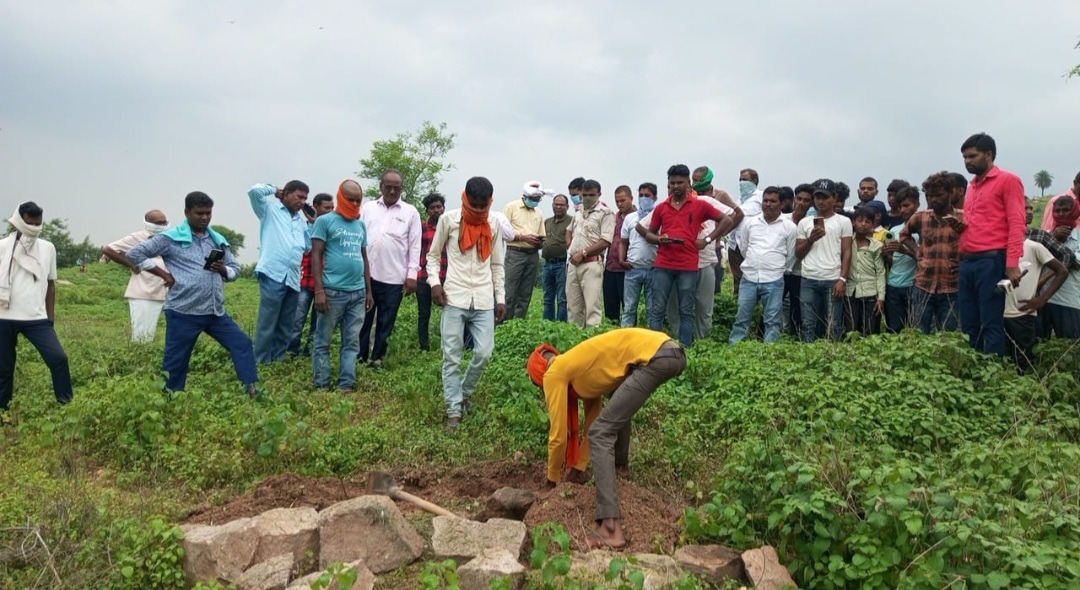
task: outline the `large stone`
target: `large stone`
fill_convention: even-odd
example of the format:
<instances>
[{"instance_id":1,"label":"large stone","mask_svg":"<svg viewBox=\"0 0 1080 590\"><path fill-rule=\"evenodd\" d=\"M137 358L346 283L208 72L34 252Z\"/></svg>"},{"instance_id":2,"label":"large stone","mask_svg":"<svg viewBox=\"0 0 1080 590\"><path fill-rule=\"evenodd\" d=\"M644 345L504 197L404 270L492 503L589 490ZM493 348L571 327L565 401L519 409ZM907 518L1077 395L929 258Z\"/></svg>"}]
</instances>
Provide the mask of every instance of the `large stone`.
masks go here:
<instances>
[{"instance_id":1,"label":"large stone","mask_svg":"<svg viewBox=\"0 0 1080 590\"><path fill-rule=\"evenodd\" d=\"M462 563L479 555L483 550L491 548L504 548L516 559L520 556L527 532L524 522L496 518L483 523L451 516L438 516L433 519L433 528L432 545L435 556L441 559L450 558Z\"/></svg>"},{"instance_id":2,"label":"large stone","mask_svg":"<svg viewBox=\"0 0 1080 590\"><path fill-rule=\"evenodd\" d=\"M225 584L235 581L253 564L259 541L255 519L243 518L218 526L184 526L184 573L189 584L215 581Z\"/></svg>"},{"instance_id":3,"label":"large stone","mask_svg":"<svg viewBox=\"0 0 1080 590\"><path fill-rule=\"evenodd\" d=\"M357 571L357 575L356 580L350 590L373 590L375 582L375 576L362 561L356 561L345 565L345 567L353 569ZM312 584L322 576L326 571L309 574L288 584L287 590L310 590ZM340 590L340 587L336 579L332 579L329 585L325 590Z\"/></svg>"},{"instance_id":4,"label":"large stone","mask_svg":"<svg viewBox=\"0 0 1080 590\"><path fill-rule=\"evenodd\" d=\"M673 557L683 570L698 576L715 585L720 585L729 580L739 580L743 578L744 569L740 554L726 547L719 545L688 545L679 549L674 553Z\"/></svg>"},{"instance_id":5,"label":"large stone","mask_svg":"<svg viewBox=\"0 0 1080 590\"><path fill-rule=\"evenodd\" d=\"M290 578L294 564L294 559L292 553L283 553L253 566L243 573L235 582L239 590L285 590Z\"/></svg>"},{"instance_id":6,"label":"large stone","mask_svg":"<svg viewBox=\"0 0 1080 590\"><path fill-rule=\"evenodd\" d=\"M644 575L643 590L658 590L669 586L685 574L671 557L654 554L635 554L630 556L615 552L603 550L593 550L586 554L573 557L569 575L606 587L604 577L609 570L612 560L619 559L626 561L624 571L640 570ZM612 588L617 584L609 584Z\"/></svg>"},{"instance_id":7,"label":"large stone","mask_svg":"<svg viewBox=\"0 0 1080 590\"><path fill-rule=\"evenodd\" d=\"M765 546L743 552L741 556L748 579L754 587L766 590L779 590L783 588L797 588L796 584L785 567L780 564L776 550L770 546Z\"/></svg>"},{"instance_id":8,"label":"large stone","mask_svg":"<svg viewBox=\"0 0 1080 590\"><path fill-rule=\"evenodd\" d=\"M467 563L459 567L457 571L461 590L488 590L492 581L501 578L511 578L511 588L519 588L523 582L526 569L517 561L517 557L504 548L489 548L481 551L479 555Z\"/></svg>"},{"instance_id":9,"label":"large stone","mask_svg":"<svg viewBox=\"0 0 1080 590\"><path fill-rule=\"evenodd\" d=\"M503 487L495 491L486 502L485 507L478 520L485 521L495 518L500 518L523 521L525 515L535 502L537 497L531 491L508 487Z\"/></svg>"},{"instance_id":10,"label":"large stone","mask_svg":"<svg viewBox=\"0 0 1080 590\"><path fill-rule=\"evenodd\" d=\"M303 565L302 573L309 571L316 565L313 558L319 553L319 514L313 507L272 509L256 517L256 533L259 537L258 548L254 557L254 562L260 562L283 553L291 554L295 562Z\"/></svg>"},{"instance_id":11,"label":"large stone","mask_svg":"<svg viewBox=\"0 0 1080 590\"><path fill-rule=\"evenodd\" d=\"M381 495L366 495L332 505L319 513L319 566L325 568L333 562L349 563L360 560L374 573L386 572L415 561L421 556L425 545L424 541L409 524L391 499Z\"/></svg>"}]
</instances>

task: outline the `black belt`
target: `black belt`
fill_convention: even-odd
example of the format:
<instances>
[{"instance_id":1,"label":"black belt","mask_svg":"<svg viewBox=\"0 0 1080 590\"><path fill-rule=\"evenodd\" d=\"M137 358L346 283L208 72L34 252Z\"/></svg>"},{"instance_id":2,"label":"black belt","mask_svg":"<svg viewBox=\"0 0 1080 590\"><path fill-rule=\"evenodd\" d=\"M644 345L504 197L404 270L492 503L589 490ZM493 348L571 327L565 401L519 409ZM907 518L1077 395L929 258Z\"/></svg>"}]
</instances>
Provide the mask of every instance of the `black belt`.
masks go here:
<instances>
[{"instance_id":1,"label":"black belt","mask_svg":"<svg viewBox=\"0 0 1080 590\"><path fill-rule=\"evenodd\" d=\"M656 352L652 358L653 360L667 358L685 358L685 351L683 347L673 340L669 340L662 345L660 349Z\"/></svg>"},{"instance_id":2,"label":"black belt","mask_svg":"<svg viewBox=\"0 0 1080 590\"><path fill-rule=\"evenodd\" d=\"M564 257L562 258L549 259L545 258L546 263L551 264L565 264L568 258Z\"/></svg>"},{"instance_id":3,"label":"black belt","mask_svg":"<svg viewBox=\"0 0 1080 590\"><path fill-rule=\"evenodd\" d=\"M997 250L992 250L974 253L962 254L961 257L961 261L969 261L1000 256L1004 256L1006 251L1002 248Z\"/></svg>"}]
</instances>

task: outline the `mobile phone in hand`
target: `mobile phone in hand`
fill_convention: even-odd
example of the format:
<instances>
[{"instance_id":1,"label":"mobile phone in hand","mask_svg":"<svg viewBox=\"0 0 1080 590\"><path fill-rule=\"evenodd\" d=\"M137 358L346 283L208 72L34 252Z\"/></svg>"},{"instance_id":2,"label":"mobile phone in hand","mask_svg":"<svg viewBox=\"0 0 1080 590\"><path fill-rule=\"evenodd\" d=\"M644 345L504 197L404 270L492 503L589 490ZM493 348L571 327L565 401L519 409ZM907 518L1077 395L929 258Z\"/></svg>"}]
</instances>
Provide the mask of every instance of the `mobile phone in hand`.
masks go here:
<instances>
[{"instance_id":1,"label":"mobile phone in hand","mask_svg":"<svg viewBox=\"0 0 1080 590\"><path fill-rule=\"evenodd\" d=\"M815 228L819 228L824 229L825 222L824 218L819 217L815 217L813 220L813 225L814 223Z\"/></svg>"},{"instance_id":2,"label":"mobile phone in hand","mask_svg":"<svg viewBox=\"0 0 1080 590\"><path fill-rule=\"evenodd\" d=\"M316 217L316 211L313 206L305 203L302 208L305 213L310 217Z\"/></svg>"},{"instance_id":3,"label":"mobile phone in hand","mask_svg":"<svg viewBox=\"0 0 1080 590\"><path fill-rule=\"evenodd\" d=\"M684 244L685 240L682 238L669 238L672 243L679 244Z\"/></svg>"},{"instance_id":4,"label":"mobile phone in hand","mask_svg":"<svg viewBox=\"0 0 1080 590\"><path fill-rule=\"evenodd\" d=\"M211 267L214 263L222 261L225 253L223 249L212 249L204 260L204 270L212 270Z\"/></svg>"}]
</instances>

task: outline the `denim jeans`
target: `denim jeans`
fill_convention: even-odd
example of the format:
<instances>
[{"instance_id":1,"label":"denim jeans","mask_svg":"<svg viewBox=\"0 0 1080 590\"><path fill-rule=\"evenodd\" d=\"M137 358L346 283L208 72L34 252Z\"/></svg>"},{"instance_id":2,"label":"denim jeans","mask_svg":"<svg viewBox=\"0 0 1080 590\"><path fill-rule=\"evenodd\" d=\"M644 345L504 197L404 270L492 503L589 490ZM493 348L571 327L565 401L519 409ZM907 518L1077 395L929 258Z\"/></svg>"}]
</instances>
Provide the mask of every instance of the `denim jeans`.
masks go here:
<instances>
[{"instance_id":1,"label":"denim jeans","mask_svg":"<svg viewBox=\"0 0 1080 590\"><path fill-rule=\"evenodd\" d=\"M910 312L912 321L924 334L931 334L940 331L956 331L958 324L957 295L953 293L942 293L932 294L917 287L912 287L910 299Z\"/></svg>"},{"instance_id":2,"label":"denim jeans","mask_svg":"<svg viewBox=\"0 0 1080 590\"><path fill-rule=\"evenodd\" d=\"M543 298L544 304L543 319L553 321L567 321L567 305L565 284L566 276L566 259L561 259L554 261L546 261L542 269L543 287Z\"/></svg>"},{"instance_id":3,"label":"denim jeans","mask_svg":"<svg viewBox=\"0 0 1080 590\"><path fill-rule=\"evenodd\" d=\"M674 288L679 302L679 324L678 335L680 343L687 347L693 344L695 328L694 308L699 271L695 270L684 271L654 267L652 277L652 290L648 304L649 329L662 332L665 313L669 296Z\"/></svg>"},{"instance_id":4,"label":"denim jeans","mask_svg":"<svg viewBox=\"0 0 1080 590\"><path fill-rule=\"evenodd\" d=\"M73 394L68 357L58 339L52 321L47 319L21 321L13 320L0 320L0 411L7 411L12 397L17 353L16 351L18 335L21 334L35 347L50 370L54 392L57 402L65 404L71 401Z\"/></svg>"},{"instance_id":5,"label":"denim jeans","mask_svg":"<svg viewBox=\"0 0 1080 590\"><path fill-rule=\"evenodd\" d=\"M217 341L230 353L236 374L245 387L258 381L256 365L251 340L226 312L222 316L185 314L165 309L166 328L163 370L167 373L166 388L171 391L180 391L185 389L191 354L199 335L204 332Z\"/></svg>"},{"instance_id":6,"label":"denim jeans","mask_svg":"<svg viewBox=\"0 0 1080 590\"><path fill-rule=\"evenodd\" d=\"M962 259L959 268L959 289L957 295L957 304L962 330L969 338L970 345L978 351L1005 356L1004 311L1006 298L1004 292L998 293L995 285L1005 277L1005 252L1001 251L994 255L971 259Z\"/></svg>"},{"instance_id":7,"label":"denim jeans","mask_svg":"<svg viewBox=\"0 0 1080 590\"><path fill-rule=\"evenodd\" d=\"M359 350L359 334L364 321L365 313L366 291L362 289L354 291L344 291L325 289L328 306L327 312L318 314L318 320L315 332L313 359L314 386L318 388L329 388L331 367L329 349L334 332L340 325L341 333L341 348L339 356L339 374L337 386L340 390L354 388L356 383L356 367Z\"/></svg>"},{"instance_id":8,"label":"denim jeans","mask_svg":"<svg viewBox=\"0 0 1080 590\"><path fill-rule=\"evenodd\" d=\"M833 298L833 290L836 284L837 280L816 280L803 277L800 286L800 298L803 327L802 332L802 340L809 343L827 334L830 339L839 340L843 334L843 299Z\"/></svg>"},{"instance_id":9,"label":"denim jeans","mask_svg":"<svg viewBox=\"0 0 1080 590\"><path fill-rule=\"evenodd\" d=\"M312 290L302 287L298 295L297 308L292 333L292 338L286 351L292 354L306 356L310 355L311 347L316 327L317 313L312 306L314 294ZM303 332L305 324L309 324L306 343L303 338Z\"/></svg>"},{"instance_id":10,"label":"denim jeans","mask_svg":"<svg viewBox=\"0 0 1080 590\"><path fill-rule=\"evenodd\" d=\"M441 324L443 361L442 376L447 415L451 418L461 416L463 406L471 397L483 372L490 361L494 346L494 310L468 310L447 305L443 310ZM473 356L463 378L460 369L463 353L463 334L466 329L470 333L474 342Z\"/></svg>"},{"instance_id":11,"label":"denim jeans","mask_svg":"<svg viewBox=\"0 0 1080 590\"><path fill-rule=\"evenodd\" d=\"M912 287L901 287L886 285L885 311L886 325L889 332L896 333L912 325L912 318L910 314L910 303Z\"/></svg>"},{"instance_id":12,"label":"denim jeans","mask_svg":"<svg viewBox=\"0 0 1080 590\"><path fill-rule=\"evenodd\" d=\"M260 302L254 344L256 363L263 364L283 360L292 337L299 292L290 288L283 282L271 279L261 273L257 276L260 289Z\"/></svg>"},{"instance_id":13,"label":"denim jeans","mask_svg":"<svg viewBox=\"0 0 1080 590\"><path fill-rule=\"evenodd\" d=\"M784 287L784 279L780 278L773 282L761 283L750 282L744 275L740 283L738 309L729 340L730 344L734 345L745 338L757 303L760 299L763 307L764 341L768 343L777 341L780 336L782 306Z\"/></svg>"},{"instance_id":14,"label":"denim jeans","mask_svg":"<svg viewBox=\"0 0 1080 590\"><path fill-rule=\"evenodd\" d=\"M371 286L374 305L372 312L365 315L359 337L359 360L363 362L379 360L385 357L387 351L389 338L393 330L398 312L403 296L403 284L389 284L371 280ZM374 343L370 343L371 330L374 323L375 330Z\"/></svg>"},{"instance_id":15,"label":"denim jeans","mask_svg":"<svg viewBox=\"0 0 1080 590\"><path fill-rule=\"evenodd\" d=\"M647 313L648 303L651 297L652 268L634 268L625 273L623 291L624 296L621 323L621 327L631 327L637 325L639 302L643 290Z\"/></svg>"}]
</instances>

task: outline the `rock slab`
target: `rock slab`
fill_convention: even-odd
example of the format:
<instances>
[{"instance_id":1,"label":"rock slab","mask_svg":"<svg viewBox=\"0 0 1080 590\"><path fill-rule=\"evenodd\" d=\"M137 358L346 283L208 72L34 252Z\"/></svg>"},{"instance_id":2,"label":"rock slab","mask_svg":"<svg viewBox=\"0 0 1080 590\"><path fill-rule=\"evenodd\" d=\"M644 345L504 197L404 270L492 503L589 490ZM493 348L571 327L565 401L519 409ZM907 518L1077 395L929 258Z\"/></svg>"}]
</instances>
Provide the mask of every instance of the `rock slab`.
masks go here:
<instances>
[{"instance_id":1,"label":"rock slab","mask_svg":"<svg viewBox=\"0 0 1080 590\"><path fill-rule=\"evenodd\" d=\"M292 553L284 553L268 560L256 564L243 573L235 582L238 590L284 590L289 582L294 564L294 559Z\"/></svg>"},{"instance_id":2,"label":"rock slab","mask_svg":"<svg viewBox=\"0 0 1080 590\"><path fill-rule=\"evenodd\" d=\"M347 568L353 569L357 571L357 578L350 590L373 590L376 577L364 563L363 561L356 561L351 563L345 564ZM297 579L288 585L287 590L310 590L312 584L322 576L326 571L309 574L302 578ZM332 580L326 590L341 590L337 580Z\"/></svg>"},{"instance_id":3,"label":"rock slab","mask_svg":"<svg viewBox=\"0 0 1080 590\"><path fill-rule=\"evenodd\" d=\"M350 563L362 560L370 571L377 574L390 571L420 558L426 543L405 519L393 501L386 496L365 495L335 504L319 513L319 564L322 569L335 562Z\"/></svg>"},{"instance_id":4,"label":"rock slab","mask_svg":"<svg viewBox=\"0 0 1080 590\"><path fill-rule=\"evenodd\" d=\"M497 548L505 549L516 559L520 556L527 532L525 524L520 521L496 518L483 523L450 516L438 516L433 519L433 528L432 545L435 556L440 559L451 558L460 563L470 560L479 555L486 549Z\"/></svg>"},{"instance_id":5,"label":"rock slab","mask_svg":"<svg viewBox=\"0 0 1080 590\"><path fill-rule=\"evenodd\" d=\"M783 588L797 588L796 584L785 567L780 564L776 550L770 546L764 546L759 548L746 551L741 556L747 577L753 586L765 590L779 590Z\"/></svg>"},{"instance_id":6,"label":"rock slab","mask_svg":"<svg viewBox=\"0 0 1080 590\"><path fill-rule=\"evenodd\" d=\"M673 558L684 571L700 577L715 585L720 585L729 580L742 580L744 573L743 562L739 553L722 545L688 545L679 549L674 553Z\"/></svg>"},{"instance_id":7,"label":"rock slab","mask_svg":"<svg viewBox=\"0 0 1080 590\"><path fill-rule=\"evenodd\" d=\"M475 558L458 568L459 582L461 590L488 590L492 581L501 578L510 578L512 589L520 588L524 580L526 570L517 560L516 556L504 548L490 548L484 550Z\"/></svg>"},{"instance_id":8,"label":"rock slab","mask_svg":"<svg viewBox=\"0 0 1080 590\"><path fill-rule=\"evenodd\" d=\"M483 511L478 519L484 522L493 518L500 518L523 521L526 514L536 501L536 495L531 491L508 487L503 487L495 491L487 500Z\"/></svg>"},{"instance_id":9,"label":"rock slab","mask_svg":"<svg viewBox=\"0 0 1080 590\"><path fill-rule=\"evenodd\" d=\"M626 561L624 571L639 570L644 574L643 590L658 590L668 587L685 574L672 557L655 554L635 554L630 556L615 552L603 550L593 550L586 554L573 557L570 575L584 578L589 581L604 584L604 576L608 571L612 560L619 559Z\"/></svg>"}]
</instances>

